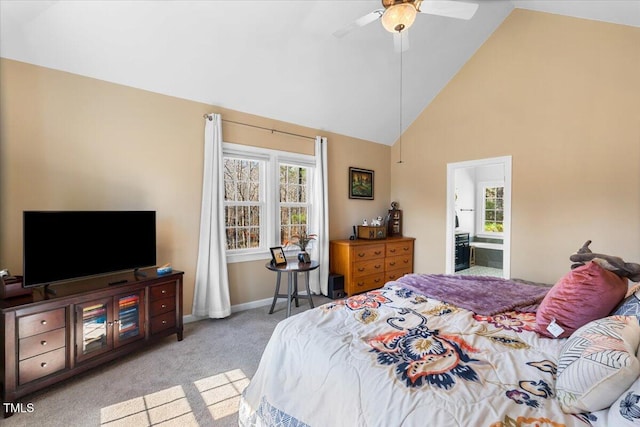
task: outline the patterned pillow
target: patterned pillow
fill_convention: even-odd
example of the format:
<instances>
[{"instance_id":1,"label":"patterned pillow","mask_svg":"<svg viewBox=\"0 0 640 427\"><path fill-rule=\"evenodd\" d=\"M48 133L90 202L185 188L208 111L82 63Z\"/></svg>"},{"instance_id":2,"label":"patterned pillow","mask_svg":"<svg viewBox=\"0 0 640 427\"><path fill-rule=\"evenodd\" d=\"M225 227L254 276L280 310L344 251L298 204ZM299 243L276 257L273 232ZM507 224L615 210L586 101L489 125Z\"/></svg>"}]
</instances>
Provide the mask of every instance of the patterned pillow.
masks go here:
<instances>
[{"instance_id":1,"label":"patterned pillow","mask_svg":"<svg viewBox=\"0 0 640 427\"><path fill-rule=\"evenodd\" d=\"M610 315L617 315L636 316L636 317L640 323L640 287L635 292L630 295L623 300Z\"/></svg>"},{"instance_id":2,"label":"patterned pillow","mask_svg":"<svg viewBox=\"0 0 640 427\"><path fill-rule=\"evenodd\" d=\"M591 415L596 418L596 425L623 427L629 426L630 427L640 425L640 378L637 378L631 387L621 394L615 402L611 405L610 409L596 412Z\"/></svg>"},{"instance_id":3,"label":"patterned pillow","mask_svg":"<svg viewBox=\"0 0 640 427\"><path fill-rule=\"evenodd\" d=\"M640 326L635 317L625 316L612 316L593 321L575 331L563 347L559 358L557 371L556 394L563 411L567 413L593 412L609 407L624 391L628 389L640 373L640 362L635 356L640 340Z\"/></svg>"}]
</instances>

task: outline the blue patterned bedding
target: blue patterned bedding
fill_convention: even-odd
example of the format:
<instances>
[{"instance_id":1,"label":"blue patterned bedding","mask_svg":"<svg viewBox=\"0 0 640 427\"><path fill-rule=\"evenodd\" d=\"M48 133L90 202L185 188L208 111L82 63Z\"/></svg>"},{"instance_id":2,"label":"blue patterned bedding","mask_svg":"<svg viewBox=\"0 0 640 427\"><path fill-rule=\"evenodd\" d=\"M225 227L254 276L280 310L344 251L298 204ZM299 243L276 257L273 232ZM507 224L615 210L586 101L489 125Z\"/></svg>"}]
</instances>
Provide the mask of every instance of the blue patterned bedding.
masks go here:
<instances>
[{"instance_id":1,"label":"blue patterned bedding","mask_svg":"<svg viewBox=\"0 0 640 427\"><path fill-rule=\"evenodd\" d=\"M544 338L535 333L535 313L506 312L490 316L477 315L472 312L428 297L406 288L400 282L390 282L382 289L329 303L286 319L278 324L266 348L256 374L243 394L240 405L240 426L480 426L495 427L518 426L600 426L608 411L591 414L565 414L554 395L558 356L565 341Z\"/></svg>"}]
</instances>

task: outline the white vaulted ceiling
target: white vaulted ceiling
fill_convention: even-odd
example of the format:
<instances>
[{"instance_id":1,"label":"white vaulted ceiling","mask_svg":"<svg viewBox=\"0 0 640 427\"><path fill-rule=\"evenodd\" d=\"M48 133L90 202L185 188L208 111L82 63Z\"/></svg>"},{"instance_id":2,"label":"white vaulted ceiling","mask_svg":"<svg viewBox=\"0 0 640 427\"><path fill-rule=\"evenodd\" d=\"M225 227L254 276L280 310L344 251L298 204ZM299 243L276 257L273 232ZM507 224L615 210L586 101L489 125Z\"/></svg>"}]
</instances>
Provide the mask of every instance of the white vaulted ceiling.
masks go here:
<instances>
[{"instance_id":1,"label":"white vaulted ceiling","mask_svg":"<svg viewBox=\"0 0 640 427\"><path fill-rule=\"evenodd\" d=\"M35 1L0 0L0 56L138 88L390 145L394 143L400 134L399 55L394 49L392 36L377 21L337 39L332 33L382 5L379 0L275 1ZM410 49L403 54L403 123L405 129L442 89L515 7L640 27L640 0L610 1L570 1L475 0L481 6L470 21L420 14L409 31Z\"/></svg>"}]
</instances>

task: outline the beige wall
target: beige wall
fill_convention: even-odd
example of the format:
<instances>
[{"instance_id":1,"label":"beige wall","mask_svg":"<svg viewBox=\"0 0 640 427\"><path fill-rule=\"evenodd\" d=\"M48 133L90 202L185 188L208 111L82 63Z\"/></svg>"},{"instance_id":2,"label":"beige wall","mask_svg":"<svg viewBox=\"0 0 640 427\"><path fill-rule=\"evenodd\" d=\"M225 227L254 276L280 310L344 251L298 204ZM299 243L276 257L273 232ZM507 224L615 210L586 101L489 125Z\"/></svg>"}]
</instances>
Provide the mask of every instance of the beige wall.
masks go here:
<instances>
[{"instance_id":1,"label":"beige wall","mask_svg":"<svg viewBox=\"0 0 640 427\"><path fill-rule=\"evenodd\" d=\"M389 147L382 145L158 94L9 60L3 58L0 63L0 266L18 274L22 271L22 210L88 209L148 209L157 211L159 263L171 262L174 268L185 271L185 313L191 312L198 241L203 154L203 114L213 112L223 113L223 118L310 136L321 135L328 137L330 213L330 238L347 238L355 221L384 213L389 203L390 183ZM230 265L231 299L233 305L270 297L273 292L273 275L264 268L264 261ZM224 123L223 132L225 141L313 154L313 141L233 124ZM376 201L349 200L347 193L348 166L374 169L376 173Z\"/></svg>"},{"instance_id":2,"label":"beige wall","mask_svg":"<svg viewBox=\"0 0 640 427\"><path fill-rule=\"evenodd\" d=\"M405 233L416 238L416 270L423 272L445 272L446 163L508 155L512 155L512 276L553 283L570 268L569 256L588 239L593 240L591 250L624 257L628 261L640 262L640 28L624 26L515 9L512 13L404 134L402 144L404 164L392 164L392 199L398 200L405 211ZM392 158L398 158L397 143L392 150Z\"/></svg>"}]
</instances>

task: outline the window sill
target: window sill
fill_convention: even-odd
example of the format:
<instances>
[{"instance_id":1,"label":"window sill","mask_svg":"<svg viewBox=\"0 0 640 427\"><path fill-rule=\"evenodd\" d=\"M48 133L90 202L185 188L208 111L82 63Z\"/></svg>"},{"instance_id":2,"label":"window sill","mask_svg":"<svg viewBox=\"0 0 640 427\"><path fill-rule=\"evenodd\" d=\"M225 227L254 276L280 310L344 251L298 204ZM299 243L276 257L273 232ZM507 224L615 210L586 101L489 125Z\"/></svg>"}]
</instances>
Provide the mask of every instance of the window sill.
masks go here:
<instances>
[{"instance_id":1,"label":"window sill","mask_svg":"<svg viewBox=\"0 0 640 427\"><path fill-rule=\"evenodd\" d=\"M271 254L269 250L265 251L259 251L247 253L239 253L231 254L227 253L227 264L246 262L257 261L263 260L264 262L271 260ZM293 250L285 250L285 256L287 260L295 260L297 255L299 251Z\"/></svg>"}]
</instances>

